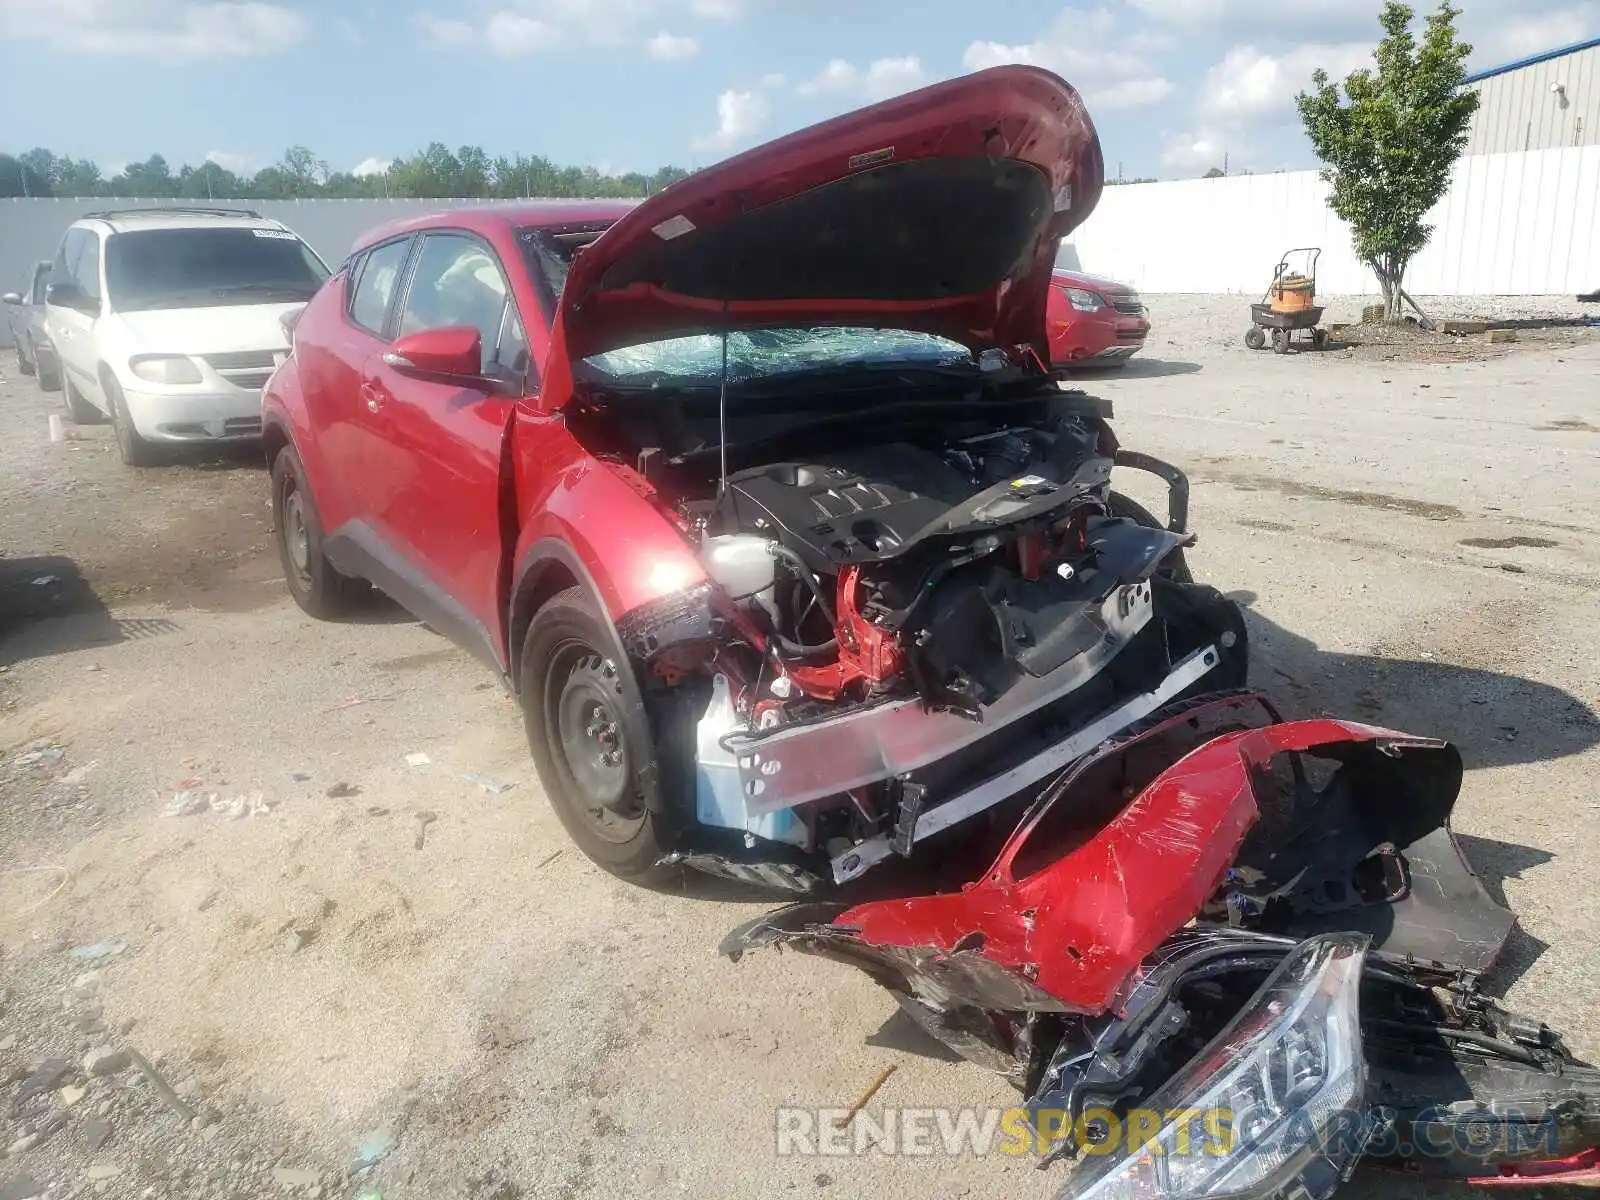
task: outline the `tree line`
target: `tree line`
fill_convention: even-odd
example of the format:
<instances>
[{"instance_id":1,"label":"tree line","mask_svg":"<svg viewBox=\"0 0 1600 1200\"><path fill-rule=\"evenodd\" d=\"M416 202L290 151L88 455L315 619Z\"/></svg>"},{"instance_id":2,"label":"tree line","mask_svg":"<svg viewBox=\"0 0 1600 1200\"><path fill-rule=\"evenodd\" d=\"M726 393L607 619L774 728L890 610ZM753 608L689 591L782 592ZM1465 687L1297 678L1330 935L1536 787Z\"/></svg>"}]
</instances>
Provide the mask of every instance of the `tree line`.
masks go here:
<instances>
[{"instance_id":1,"label":"tree line","mask_svg":"<svg viewBox=\"0 0 1600 1200\"><path fill-rule=\"evenodd\" d=\"M305 146L290 147L279 161L251 174L235 173L210 160L174 168L159 153L107 177L95 163L37 148L15 155L0 153L0 197L87 197L162 198L192 200L409 197L422 198L480 198L555 197L621 198L646 196L689 174L685 169L668 166L651 173L604 174L592 167L560 166L541 156L491 156L479 146L463 146L454 151L437 141L416 154L394 160L386 171L360 175L334 170Z\"/></svg>"}]
</instances>

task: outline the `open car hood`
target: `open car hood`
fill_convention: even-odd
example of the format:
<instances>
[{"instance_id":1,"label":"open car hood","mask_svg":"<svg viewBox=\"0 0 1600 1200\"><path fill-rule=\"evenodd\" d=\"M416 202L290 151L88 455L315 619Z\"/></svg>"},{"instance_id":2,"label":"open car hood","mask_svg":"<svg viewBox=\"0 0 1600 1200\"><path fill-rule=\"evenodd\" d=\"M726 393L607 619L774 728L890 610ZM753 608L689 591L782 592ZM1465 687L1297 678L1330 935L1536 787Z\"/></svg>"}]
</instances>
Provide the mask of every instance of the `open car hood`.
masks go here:
<instances>
[{"instance_id":1,"label":"open car hood","mask_svg":"<svg viewBox=\"0 0 1600 1200\"><path fill-rule=\"evenodd\" d=\"M851 325L897 328L936 334L980 350L1030 344L1046 359L1045 310L1057 242L1090 215L1102 191L1103 163L1097 135L1079 94L1059 77L1035 67L1007 66L960 77L802 130L698 172L639 205L578 255L565 284L554 333L572 361L623 346L696 333L778 326Z\"/></svg>"}]
</instances>

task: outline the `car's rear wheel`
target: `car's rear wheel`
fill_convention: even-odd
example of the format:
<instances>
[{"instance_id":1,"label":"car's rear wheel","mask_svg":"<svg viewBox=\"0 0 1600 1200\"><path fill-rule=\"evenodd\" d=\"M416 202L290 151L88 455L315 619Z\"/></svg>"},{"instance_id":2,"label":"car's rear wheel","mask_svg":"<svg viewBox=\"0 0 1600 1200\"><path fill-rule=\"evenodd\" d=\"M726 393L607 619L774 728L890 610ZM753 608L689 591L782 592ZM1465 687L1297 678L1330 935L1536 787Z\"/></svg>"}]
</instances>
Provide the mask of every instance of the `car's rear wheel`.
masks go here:
<instances>
[{"instance_id":1,"label":"car's rear wheel","mask_svg":"<svg viewBox=\"0 0 1600 1200\"><path fill-rule=\"evenodd\" d=\"M300 608L317 619L334 619L351 611L358 603L365 585L338 572L324 555L324 527L301 462L293 448L285 447L274 458L271 471L273 507L277 542L289 592Z\"/></svg>"},{"instance_id":2,"label":"car's rear wheel","mask_svg":"<svg viewBox=\"0 0 1600 1200\"><path fill-rule=\"evenodd\" d=\"M160 454L157 448L140 435L134 425L119 385L108 374L103 383L121 459L127 466L139 468L157 465L160 461ZM67 386L67 404L74 421L88 424L88 418L79 416L81 410L94 411L68 381Z\"/></svg>"},{"instance_id":3,"label":"car's rear wheel","mask_svg":"<svg viewBox=\"0 0 1600 1200\"><path fill-rule=\"evenodd\" d=\"M525 726L536 767L559 820L583 853L606 870L621 877L638 878L655 874L673 839L673 820L650 807L648 781L660 777L653 734L632 669L595 602L583 588L571 588L554 597L535 614L523 644L520 679Z\"/></svg>"},{"instance_id":4,"label":"car's rear wheel","mask_svg":"<svg viewBox=\"0 0 1600 1200\"><path fill-rule=\"evenodd\" d=\"M1108 509L1111 515L1130 520L1148 528L1165 529L1165 524L1157 519L1154 515L1127 496L1114 491L1110 493ZM1193 578L1182 549L1178 548L1171 551L1162 561L1156 574L1175 583L1193 583Z\"/></svg>"}]
</instances>

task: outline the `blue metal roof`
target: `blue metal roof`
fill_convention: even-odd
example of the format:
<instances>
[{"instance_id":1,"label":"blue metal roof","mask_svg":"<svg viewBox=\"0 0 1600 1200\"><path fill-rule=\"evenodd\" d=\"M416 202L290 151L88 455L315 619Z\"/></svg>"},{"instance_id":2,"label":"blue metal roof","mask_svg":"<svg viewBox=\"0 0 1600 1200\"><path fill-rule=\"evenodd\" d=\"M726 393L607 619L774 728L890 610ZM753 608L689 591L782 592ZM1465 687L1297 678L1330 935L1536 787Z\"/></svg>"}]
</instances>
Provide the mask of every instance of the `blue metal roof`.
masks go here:
<instances>
[{"instance_id":1,"label":"blue metal roof","mask_svg":"<svg viewBox=\"0 0 1600 1200\"><path fill-rule=\"evenodd\" d=\"M1475 84L1495 76L1592 48L1600 45L1599 37L1530 56L1487 69L1470 76L1465 80L1465 84Z\"/></svg>"}]
</instances>

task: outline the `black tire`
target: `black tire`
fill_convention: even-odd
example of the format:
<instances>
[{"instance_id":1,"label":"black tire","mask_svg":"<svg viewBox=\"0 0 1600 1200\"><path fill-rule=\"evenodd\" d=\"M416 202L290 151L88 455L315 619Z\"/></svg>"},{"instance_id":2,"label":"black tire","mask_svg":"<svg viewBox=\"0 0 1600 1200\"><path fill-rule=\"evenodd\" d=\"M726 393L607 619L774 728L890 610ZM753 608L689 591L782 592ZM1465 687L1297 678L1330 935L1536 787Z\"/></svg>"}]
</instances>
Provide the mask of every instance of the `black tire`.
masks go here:
<instances>
[{"instance_id":1,"label":"black tire","mask_svg":"<svg viewBox=\"0 0 1600 1200\"><path fill-rule=\"evenodd\" d=\"M141 468L157 465L162 459L158 448L143 438L134 426L119 386L113 378L107 376L103 381L121 459L128 467ZM68 381L66 385L67 405L73 420L79 423L88 423L88 419L79 417L80 407L90 412L95 412Z\"/></svg>"},{"instance_id":2,"label":"black tire","mask_svg":"<svg viewBox=\"0 0 1600 1200\"><path fill-rule=\"evenodd\" d=\"M1266 335L1261 327L1252 325L1244 336L1245 346L1254 351L1262 350L1266 343Z\"/></svg>"},{"instance_id":3,"label":"black tire","mask_svg":"<svg viewBox=\"0 0 1600 1200\"><path fill-rule=\"evenodd\" d=\"M324 531L313 494L306 480L303 466L292 448L284 447L273 460L271 474L275 536L288 590L299 607L315 619L330 620L349 613L357 606L364 593L364 584L339 573L326 558L323 547Z\"/></svg>"},{"instance_id":4,"label":"black tire","mask_svg":"<svg viewBox=\"0 0 1600 1200\"><path fill-rule=\"evenodd\" d=\"M19 373L26 378L36 375L36 362L28 357L25 353L23 344L20 340L16 346L16 352Z\"/></svg>"},{"instance_id":5,"label":"black tire","mask_svg":"<svg viewBox=\"0 0 1600 1200\"><path fill-rule=\"evenodd\" d=\"M1109 497L1109 511L1112 516L1128 519L1148 528L1165 529L1166 525L1132 499L1113 490ZM1166 556L1156 574L1177 583L1190 583L1194 581L1182 548L1176 548Z\"/></svg>"},{"instance_id":6,"label":"black tire","mask_svg":"<svg viewBox=\"0 0 1600 1200\"><path fill-rule=\"evenodd\" d=\"M530 747L540 779L561 823L582 852L599 866L620 877L648 883L665 874L657 864L674 844L676 821L653 807L657 788L663 785L654 736L636 678L608 623L587 591L576 586L555 596L535 614L523 643L520 675L522 711Z\"/></svg>"},{"instance_id":7,"label":"black tire","mask_svg":"<svg viewBox=\"0 0 1600 1200\"><path fill-rule=\"evenodd\" d=\"M59 362L52 353L51 357L55 365L47 368L35 345L34 350L35 366L37 370L36 382L41 391L48 393L62 390L63 384Z\"/></svg>"},{"instance_id":8,"label":"black tire","mask_svg":"<svg viewBox=\"0 0 1600 1200\"><path fill-rule=\"evenodd\" d=\"M1290 334L1284 330L1274 330L1272 336L1273 351L1281 355L1288 354L1290 349Z\"/></svg>"},{"instance_id":9,"label":"black tire","mask_svg":"<svg viewBox=\"0 0 1600 1200\"><path fill-rule=\"evenodd\" d=\"M1313 349L1317 351L1323 351L1326 347L1328 336L1327 331L1319 328L1312 331L1312 341Z\"/></svg>"}]
</instances>

